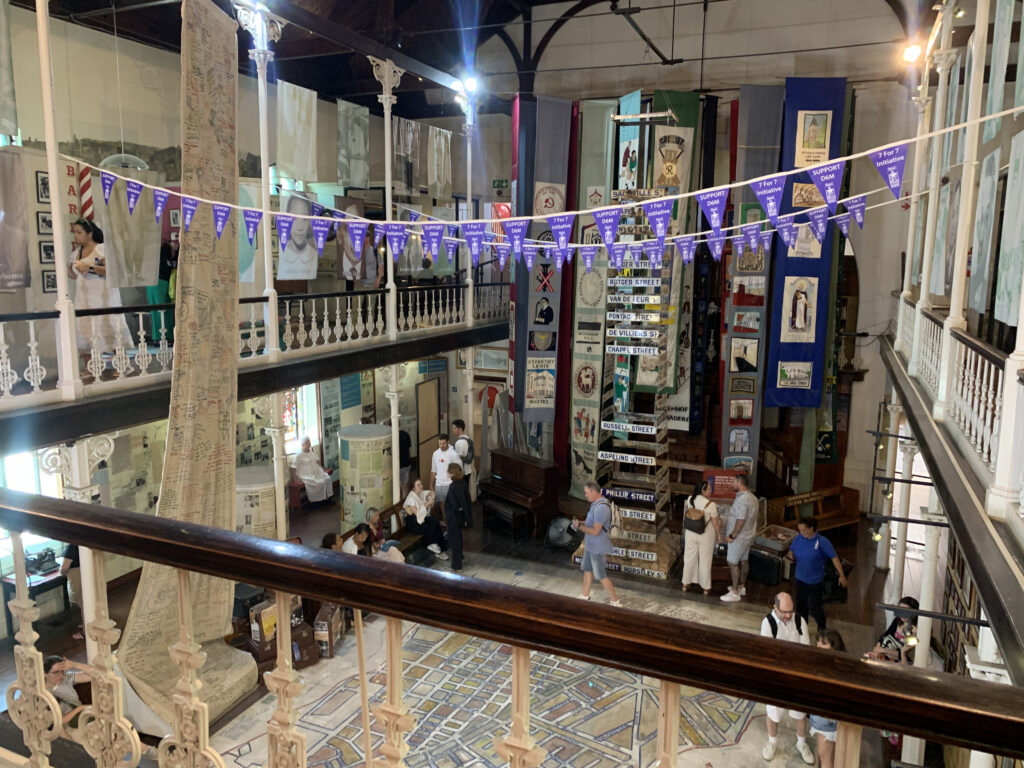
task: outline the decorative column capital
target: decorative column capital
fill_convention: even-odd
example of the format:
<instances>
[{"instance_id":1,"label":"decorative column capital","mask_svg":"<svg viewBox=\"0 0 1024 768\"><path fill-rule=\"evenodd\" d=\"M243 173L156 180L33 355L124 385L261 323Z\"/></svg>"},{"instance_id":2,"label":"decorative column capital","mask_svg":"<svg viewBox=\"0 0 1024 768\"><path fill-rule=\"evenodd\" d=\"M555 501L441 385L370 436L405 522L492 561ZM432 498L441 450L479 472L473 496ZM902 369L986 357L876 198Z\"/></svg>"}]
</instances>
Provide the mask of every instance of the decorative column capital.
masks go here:
<instances>
[{"instance_id":1,"label":"decorative column capital","mask_svg":"<svg viewBox=\"0 0 1024 768\"><path fill-rule=\"evenodd\" d=\"M900 447L904 457L904 460L912 460L920 450L916 442L912 441L903 441Z\"/></svg>"},{"instance_id":2,"label":"decorative column capital","mask_svg":"<svg viewBox=\"0 0 1024 768\"><path fill-rule=\"evenodd\" d=\"M903 411L902 405L898 403L891 403L887 405L887 409L890 416L892 419L898 418Z\"/></svg>"},{"instance_id":3,"label":"decorative column capital","mask_svg":"<svg viewBox=\"0 0 1024 768\"><path fill-rule=\"evenodd\" d=\"M273 59L274 53L268 49L268 44L278 42L283 28L287 22L283 19L271 13L261 4L255 4L245 0L234 0L233 5L239 25L253 37L253 48L249 51L250 58L259 63L265 64Z\"/></svg>"},{"instance_id":4,"label":"decorative column capital","mask_svg":"<svg viewBox=\"0 0 1024 768\"><path fill-rule=\"evenodd\" d=\"M944 72L951 68L956 59L957 51L951 48L945 48L936 51L933 55L933 60L935 64L937 71Z\"/></svg>"},{"instance_id":5,"label":"decorative column capital","mask_svg":"<svg viewBox=\"0 0 1024 768\"><path fill-rule=\"evenodd\" d=\"M398 67L390 59L382 60L372 56L368 56L372 66L373 76L381 85L384 91L383 95L378 97L382 104L394 104L394 99L392 92L397 86L401 78L405 74L405 70ZM387 103L382 99L388 99Z\"/></svg>"},{"instance_id":6,"label":"decorative column capital","mask_svg":"<svg viewBox=\"0 0 1024 768\"><path fill-rule=\"evenodd\" d=\"M398 391L390 390L386 392L386 396L393 410L397 408L399 403L400 394Z\"/></svg>"}]
</instances>

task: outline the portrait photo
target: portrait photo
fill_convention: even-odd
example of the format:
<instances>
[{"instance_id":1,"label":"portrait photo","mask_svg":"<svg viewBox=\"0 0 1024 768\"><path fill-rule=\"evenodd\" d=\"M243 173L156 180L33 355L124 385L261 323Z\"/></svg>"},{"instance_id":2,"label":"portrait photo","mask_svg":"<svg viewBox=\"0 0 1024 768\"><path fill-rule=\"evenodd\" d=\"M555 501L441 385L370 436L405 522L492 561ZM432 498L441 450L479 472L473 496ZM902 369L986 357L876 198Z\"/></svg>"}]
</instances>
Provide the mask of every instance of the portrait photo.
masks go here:
<instances>
[{"instance_id":1,"label":"portrait photo","mask_svg":"<svg viewBox=\"0 0 1024 768\"><path fill-rule=\"evenodd\" d=\"M181 228L181 212L180 208L179 208L169 210L169 220L171 228Z\"/></svg>"},{"instance_id":2,"label":"portrait photo","mask_svg":"<svg viewBox=\"0 0 1024 768\"><path fill-rule=\"evenodd\" d=\"M781 321L780 341L784 343L812 343L816 337L816 318L818 277L788 276L784 285Z\"/></svg>"},{"instance_id":3,"label":"portrait photo","mask_svg":"<svg viewBox=\"0 0 1024 768\"><path fill-rule=\"evenodd\" d=\"M44 270L41 272L42 280L42 289L43 293L57 293L58 289L57 285L56 272L53 270Z\"/></svg>"},{"instance_id":4,"label":"portrait photo","mask_svg":"<svg viewBox=\"0 0 1024 768\"><path fill-rule=\"evenodd\" d=\"M53 225L51 211L37 211L36 215L37 227L37 235L53 235Z\"/></svg>"},{"instance_id":5,"label":"portrait photo","mask_svg":"<svg viewBox=\"0 0 1024 768\"><path fill-rule=\"evenodd\" d=\"M39 260L40 264L46 265L55 264L55 258L54 243L50 241L41 241L39 244Z\"/></svg>"},{"instance_id":6,"label":"portrait photo","mask_svg":"<svg viewBox=\"0 0 1024 768\"><path fill-rule=\"evenodd\" d=\"M49 179L47 171L36 171L35 175L36 181L36 197L38 203L48 203L51 201Z\"/></svg>"}]
</instances>

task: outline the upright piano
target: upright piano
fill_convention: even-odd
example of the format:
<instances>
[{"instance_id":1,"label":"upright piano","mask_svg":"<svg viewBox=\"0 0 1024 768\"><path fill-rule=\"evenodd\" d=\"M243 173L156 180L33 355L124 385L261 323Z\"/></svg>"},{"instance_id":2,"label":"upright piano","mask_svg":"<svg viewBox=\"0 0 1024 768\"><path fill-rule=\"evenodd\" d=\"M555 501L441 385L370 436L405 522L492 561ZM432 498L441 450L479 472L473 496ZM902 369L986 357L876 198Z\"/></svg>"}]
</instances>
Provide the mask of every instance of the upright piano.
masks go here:
<instances>
[{"instance_id":1,"label":"upright piano","mask_svg":"<svg viewBox=\"0 0 1024 768\"><path fill-rule=\"evenodd\" d=\"M510 526L514 538L517 520L526 519L533 538L539 538L548 525L558 514L558 492L560 481L558 470L555 464L523 454L501 448L490 451L491 475L478 483L483 506L485 523L490 514L503 520Z\"/></svg>"}]
</instances>

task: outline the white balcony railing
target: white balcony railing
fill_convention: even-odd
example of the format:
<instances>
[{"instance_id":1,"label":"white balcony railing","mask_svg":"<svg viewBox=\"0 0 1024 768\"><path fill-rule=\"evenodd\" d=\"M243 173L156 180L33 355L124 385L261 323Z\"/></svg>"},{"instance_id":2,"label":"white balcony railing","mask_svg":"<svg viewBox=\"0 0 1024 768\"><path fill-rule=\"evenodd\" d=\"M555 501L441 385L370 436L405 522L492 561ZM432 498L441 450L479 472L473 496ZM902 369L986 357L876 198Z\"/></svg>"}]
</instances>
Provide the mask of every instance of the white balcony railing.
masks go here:
<instances>
[{"instance_id":1,"label":"white balcony railing","mask_svg":"<svg viewBox=\"0 0 1024 768\"><path fill-rule=\"evenodd\" d=\"M899 302L899 310L900 314L898 326L899 332L900 350L909 361L912 352L913 343L915 312L915 306L912 301L906 298L901 298Z\"/></svg>"},{"instance_id":2,"label":"white balcony railing","mask_svg":"<svg viewBox=\"0 0 1024 768\"><path fill-rule=\"evenodd\" d=\"M951 333L953 367L952 401L954 422L968 440L982 462L991 470L995 469L996 449L1003 403L1004 375L1006 355L954 329Z\"/></svg>"},{"instance_id":3,"label":"white balcony railing","mask_svg":"<svg viewBox=\"0 0 1024 768\"><path fill-rule=\"evenodd\" d=\"M942 320L925 310L922 314L921 350L919 360L919 378L928 390L933 402L936 398L938 393L942 344L943 325Z\"/></svg>"}]
</instances>

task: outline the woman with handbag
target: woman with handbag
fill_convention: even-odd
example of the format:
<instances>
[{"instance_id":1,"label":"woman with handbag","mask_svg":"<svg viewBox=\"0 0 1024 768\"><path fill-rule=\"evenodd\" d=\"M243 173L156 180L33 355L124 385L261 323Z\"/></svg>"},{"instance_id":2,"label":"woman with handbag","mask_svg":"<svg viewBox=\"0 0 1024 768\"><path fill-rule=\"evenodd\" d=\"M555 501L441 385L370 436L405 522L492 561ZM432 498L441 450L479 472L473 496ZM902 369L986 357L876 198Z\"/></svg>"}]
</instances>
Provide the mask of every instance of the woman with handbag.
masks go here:
<instances>
[{"instance_id":1,"label":"woman with handbag","mask_svg":"<svg viewBox=\"0 0 1024 768\"><path fill-rule=\"evenodd\" d=\"M721 522L718 515L717 505L706 496L710 486L705 480L695 486L693 493L688 500L689 505L684 515L684 555L682 579L683 591L687 590L689 584L697 582L703 590L705 595L709 594L711 586L711 567L716 542L721 538Z\"/></svg>"}]
</instances>

